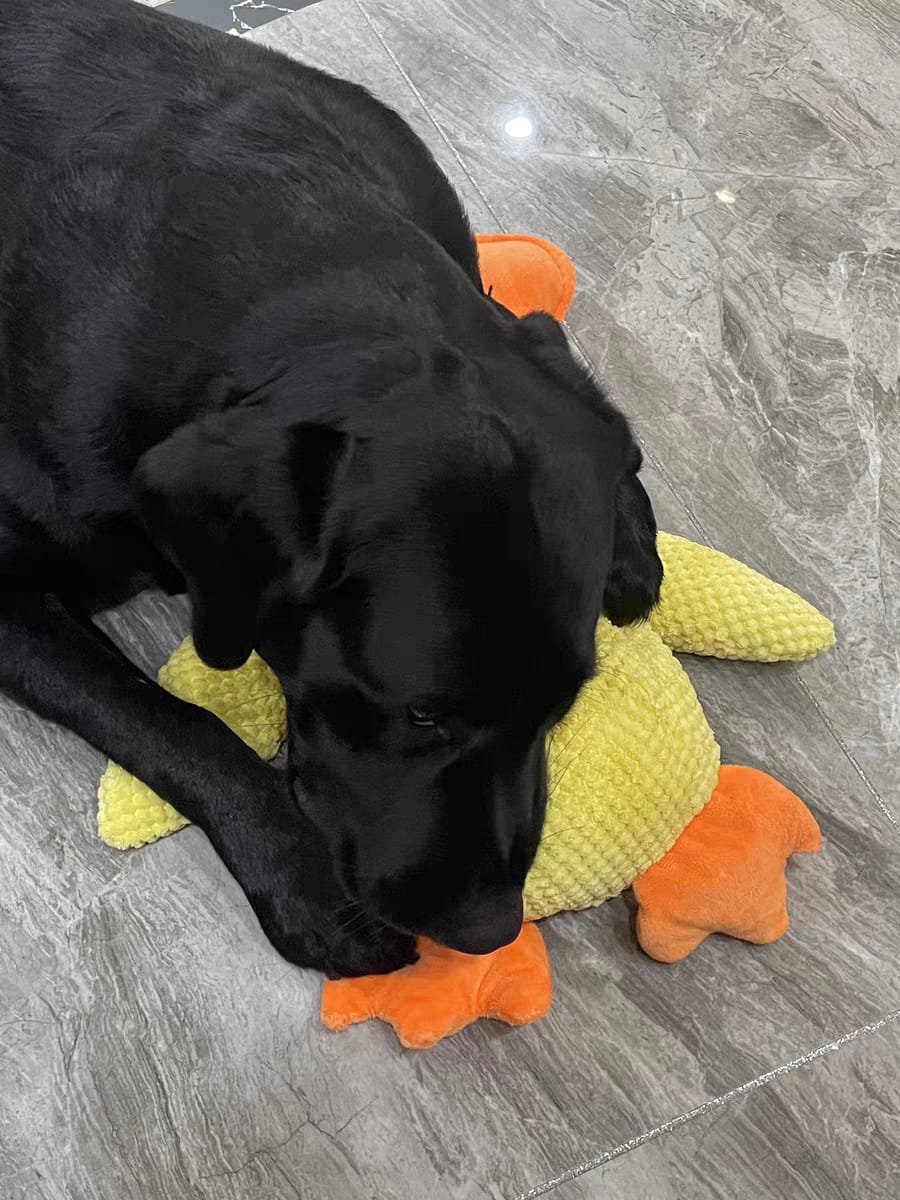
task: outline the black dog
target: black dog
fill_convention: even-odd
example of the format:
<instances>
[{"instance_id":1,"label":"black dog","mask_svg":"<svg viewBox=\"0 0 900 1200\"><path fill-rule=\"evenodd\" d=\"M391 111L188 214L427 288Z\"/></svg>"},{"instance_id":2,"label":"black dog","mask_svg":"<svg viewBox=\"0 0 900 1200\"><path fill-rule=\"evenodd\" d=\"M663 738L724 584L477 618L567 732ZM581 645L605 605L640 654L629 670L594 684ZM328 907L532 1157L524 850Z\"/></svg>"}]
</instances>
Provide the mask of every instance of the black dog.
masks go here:
<instances>
[{"instance_id":1,"label":"black dog","mask_svg":"<svg viewBox=\"0 0 900 1200\"><path fill-rule=\"evenodd\" d=\"M625 421L574 362L560 327L546 315L516 319L483 294L472 236L454 191L410 128L362 90L258 48L157 14L125 0L2 0L0 14L0 688L47 718L65 724L139 776L203 829L244 889L272 943L289 959L340 974L390 970L411 959L418 931L469 952L486 952L513 938L521 920L521 889L540 835L545 803L544 737L594 669L593 630L602 609L621 623L647 614L661 578L651 507L637 478L640 456ZM91 612L152 584L189 593L197 651L215 668L237 667L255 646L279 674L289 702L289 778L265 765L210 714L174 699L146 678L91 622Z\"/></svg>"}]
</instances>

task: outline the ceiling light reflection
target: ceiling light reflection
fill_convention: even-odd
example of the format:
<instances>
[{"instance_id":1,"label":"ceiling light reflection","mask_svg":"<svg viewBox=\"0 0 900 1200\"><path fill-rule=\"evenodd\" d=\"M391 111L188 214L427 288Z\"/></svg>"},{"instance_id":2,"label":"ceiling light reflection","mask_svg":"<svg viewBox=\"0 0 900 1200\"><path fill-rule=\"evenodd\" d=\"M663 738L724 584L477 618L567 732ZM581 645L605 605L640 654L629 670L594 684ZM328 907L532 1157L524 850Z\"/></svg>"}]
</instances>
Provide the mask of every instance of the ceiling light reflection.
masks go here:
<instances>
[{"instance_id":1,"label":"ceiling light reflection","mask_svg":"<svg viewBox=\"0 0 900 1200\"><path fill-rule=\"evenodd\" d=\"M504 128L507 135L512 138L519 140L525 139L529 137L533 134L534 128L533 123L530 118L524 115L519 115L510 119L505 123Z\"/></svg>"}]
</instances>

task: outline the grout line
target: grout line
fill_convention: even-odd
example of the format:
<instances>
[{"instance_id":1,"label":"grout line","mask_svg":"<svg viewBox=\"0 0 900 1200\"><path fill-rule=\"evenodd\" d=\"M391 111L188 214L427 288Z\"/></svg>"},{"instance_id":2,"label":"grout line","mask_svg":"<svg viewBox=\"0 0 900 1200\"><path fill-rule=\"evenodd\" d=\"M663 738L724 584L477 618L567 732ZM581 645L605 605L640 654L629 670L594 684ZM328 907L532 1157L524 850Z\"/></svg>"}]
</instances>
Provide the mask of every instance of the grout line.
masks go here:
<instances>
[{"instance_id":1,"label":"grout line","mask_svg":"<svg viewBox=\"0 0 900 1200\"><path fill-rule=\"evenodd\" d=\"M633 432L645 456L657 472L677 503L684 511L700 538L710 547L711 540L699 517L681 496L666 468L646 444L636 428ZM576 333L566 320L565 324L571 339L590 368L602 379L602 373ZM612 396L614 403L616 398Z\"/></svg>"},{"instance_id":2,"label":"grout line","mask_svg":"<svg viewBox=\"0 0 900 1200\"><path fill-rule=\"evenodd\" d=\"M857 759L844 741L828 715L822 708L800 672L795 668L795 673L801 688L816 709L826 728L885 817L892 826L895 832L900 834L900 821L870 779Z\"/></svg>"},{"instance_id":3,"label":"grout line","mask_svg":"<svg viewBox=\"0 0 900 1200\"><path fill-rule=\"evenodd\" d=\"M839 1050L849 1043L875 1032L900 1019L900 1008L875 1022L861 1026L844 1035L734 1088L613 1148L559 1174L518 1195L514 1200L533 1200L606 1164L621 1156L645 1145L691 1121L750 1093L778 1078Z\"/></svg>"},{"instance_id":4,"label":"grout line","mask_svg":"<svg viewBox=\"0 0 900 1200\"><path fill-rule=\"evenodd\" d=\"M610 166L630 165L662 168L686 174L708 175L718 179L729 177L755 181L764 180L851 185L856 186L866 182L865 174L855 178L770 172L753 172L729 166L713 167L700 164L683 164L604 153L546 150L538 146L530 150L530 156L541 158L592 162ZM473 149L479 149L476 138Z\"/></svg>"},{"instance_id":5,"label":"grout line","mask_svg":"<svg viewBox=\"0 0 900 1200\"><path fill-rule=\"evenodd\" d=\"M151 6L153 10L162 13L174 9L174 15L198 25L238 36L243 36L284 17L294 15L320 0L306 0L297 7L282 7L271 0L222 0L217 4L212 0L207 0L208 15L200 12L187 16L182 12L180 0L163 0L162 3ZM259 24L252 25L245 23L238 9L270 12ZM224 18L229 15L232 22L228 25L209 21L205 16Z\"/></svg>"},{"instance_id":6,"label":"grout line","mask_svg":"<svg viewBox=\"0 0 900 1200\"><path fill-rule=\"evenodd\" d=\"M469 171L460 153L432 113L419 89L373 21L361 0L353 0L355 6L417 101L439 137L453 156L458 166L470 183L501 232L507 230L497 214L481 187Z\"/></svg>"}]
</instances>

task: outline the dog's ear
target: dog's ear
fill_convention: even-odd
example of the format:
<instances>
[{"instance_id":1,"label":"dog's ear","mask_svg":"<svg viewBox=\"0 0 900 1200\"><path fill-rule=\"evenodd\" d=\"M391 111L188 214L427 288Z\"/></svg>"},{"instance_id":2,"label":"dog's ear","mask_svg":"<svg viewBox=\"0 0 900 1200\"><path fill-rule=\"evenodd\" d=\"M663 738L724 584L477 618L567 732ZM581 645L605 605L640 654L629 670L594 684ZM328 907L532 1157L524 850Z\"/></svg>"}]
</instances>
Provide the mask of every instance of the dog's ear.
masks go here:
<instances>
[{"instance_id":1,"label":"dog's ear","mask_svg":"<svg viewBox=\"0 0 900 1200\"><path fill-rule=\"evenodd\" d=\"M618 425L621 419L588 368L575 357L563 326L548 313L534 312L516 321L514 329L515 343L521 354L558 384L588 403L607 424Z\"/></svg>"},{"instance_id":2,"label":"dog's ear","mask_svg":"<svg viewBox=\"0 0 900 1200\"><path fill-rule=\"evenodd\" d=\"M536 311L521 318L515 325L515 335L521 349L530 356L538 360L547 359L554 361L557 355L570 353L567 337L561 324L547 312Z\"/></svg>"},{"instance_id":3,"label":"dog's ear","mask_svg":"<svg viewBox=\"0 0 900 1200\"><path fill-rule=\"evenodd\" d=\"M513 331L517 348L532 364L564 386L578 392L584 388L587 374L574 360L565 331L561 324L549 314L542 312L534 312L523 317L516 322Z\"/></svg>"},{"instance_id":4,"label":"dog's ear","mask_svg":"<svg viewBox=\"0 0 900 1200\"><path fill-rule=\"evenodd\" d=\"M274 429L254 405L217 412L182 427L139 459L131 484L132 506L154 544L182 573L192 605L193 638L198 655L211 667L230 670L245 662L254 647L266 594L277 580L290 578L292 588L301 599L309 599L320 577L327 552L323 534L339 466L348 453L348 437L326 426L302 424Z\"/></svg>"},{"instance_id":5,"label":"dog's ear","mask_svg":"<svg viewBox=\"0 0 900 1200\"><path fill-rule=\"evenodd\" d=\"M658 600L663 573L662 563L656 548L657 525L650 500L636 475L630 472L619 481L615 499L613 551L604 594L604 611L612 623L620 626L647 618Z\"/></svg>"}]
</instances>

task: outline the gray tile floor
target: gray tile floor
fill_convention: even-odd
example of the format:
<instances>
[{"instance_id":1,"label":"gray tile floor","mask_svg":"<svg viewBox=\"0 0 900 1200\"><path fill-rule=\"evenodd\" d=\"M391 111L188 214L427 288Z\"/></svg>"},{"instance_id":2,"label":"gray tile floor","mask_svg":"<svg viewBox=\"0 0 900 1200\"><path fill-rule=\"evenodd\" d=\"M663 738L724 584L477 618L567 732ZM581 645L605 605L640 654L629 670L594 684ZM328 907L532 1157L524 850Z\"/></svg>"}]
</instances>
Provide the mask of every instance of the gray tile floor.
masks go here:
<instances>
[{"instance_id":1,"label":"gray tile floor","mask_svg":"<svg viewBox=\"0 0 900 1200\"><path fill-rule=\"evenodd\" d=\"M269 0L138 0L143 4L164 9L167 13L240 36L284 15L301 10L319 0L280 0L276 3Z\"/></svg>"},{"instance_id":2,"label":"gray tile floor","mask_svg":"<svg viewBox=\"0 0 900 1200\"><path fill-rule=\"evenodd\" d=\"M648 477L663 524L733 553L805 592L836 618L841 644L829 657L796 669L699 662L688 664L727 759L765 767L807 798L824 828L824 852L790 869L791 932L768 949L715 940L674 968L650 963L634 948L629 897L546 923L558 999L544 1023L519 1031L483 1024L423 1055L401 1051L381 1026L329 1037L316 1025L317 980L285 966L260 938L242 897L196 829L129 856L107 851L93 837L93 794L101 761L72 738L3 703L0 713L0 1194L11 1200L288 1200L511 1199L554 1191L562 1198L896 1200L900 1193L900 440L900 87L900 11L864 0L798 0L794 3L579 0L386 0L325 0L246 35L366 83L419 129L464 194L478 228L518 228L556 238L574 255L581 276L570 332L634 419L648 454ZM143 662L158 666L185 623L182 609L148 597L109 619ZM533 136L515 141L504 127L527 115Z\"/></svg>"}]
</instances>

